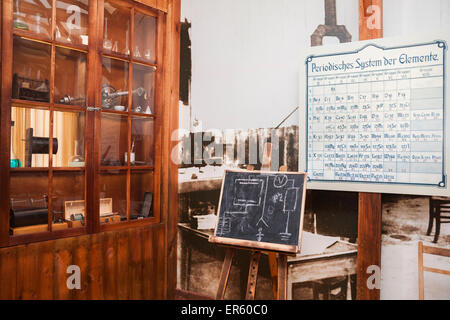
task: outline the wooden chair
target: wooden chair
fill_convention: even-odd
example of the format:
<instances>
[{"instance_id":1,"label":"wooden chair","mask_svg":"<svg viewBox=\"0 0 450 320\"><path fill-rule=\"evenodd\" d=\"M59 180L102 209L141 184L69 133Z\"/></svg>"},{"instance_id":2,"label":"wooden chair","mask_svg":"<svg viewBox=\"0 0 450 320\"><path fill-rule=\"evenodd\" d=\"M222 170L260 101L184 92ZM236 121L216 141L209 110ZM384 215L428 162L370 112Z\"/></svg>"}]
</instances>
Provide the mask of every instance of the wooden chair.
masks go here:
<instances>
[{"instance_id":1,"label":"wooden chair","mask_svg":"<svg viewBox=\"0 0 450 320\"><path fill-rule=\"evenodd\" d=\"M434 221L436 221L436 225L435 234L433 242L437 243L440 233L440 229L441 223L450 223L450 216L443 216L442 213L450 213L450 198L444 197L429 197L429 222L427 231L427 235L430 235L432 230Z\"/></svg>"},{"instance_id":2,"label":"wooden chair","mask_svg":"<svg viewBox=\"0 0 450 320\"><path fill-rule=\"evenodd\" d=\"M429 267L423 266L423 254L429 254L446 257L450 257L450 249L433 247L428 246L424 246L422 242L418 242L418 268L419 290L419 300L424 300L424 271L442 274L446 275L450 275L450 270L445 270Z\"/></svg>"}]
</instances>

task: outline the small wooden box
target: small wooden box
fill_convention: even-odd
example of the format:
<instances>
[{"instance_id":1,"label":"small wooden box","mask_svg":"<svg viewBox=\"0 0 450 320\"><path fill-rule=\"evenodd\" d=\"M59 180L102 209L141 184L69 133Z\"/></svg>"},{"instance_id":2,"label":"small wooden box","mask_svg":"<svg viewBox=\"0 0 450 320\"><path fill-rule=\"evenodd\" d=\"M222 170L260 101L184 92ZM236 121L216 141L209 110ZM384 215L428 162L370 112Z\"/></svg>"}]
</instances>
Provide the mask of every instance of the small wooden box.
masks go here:
<instances>
[{"instance_id":1,"label":"small wooden box","mask_svg":"<svg viewBox=\"0 0 450 320\"><path fill-rule=\"evenodd\" d=\"M80 213L81 214L85 217L85 201L83 200L78 200L74 201L66 201L65 204L65 220L70 220L71 215L74 214ZM112 198L102 198L104 199L100 199L100 215L101 217L105 216L109 216L113 214L112 209Z\"/></svg>"},{"instance_id":2,"label":"small wooden box","mask_svg":"<svg viewBox=\"0 0 450 320\"><path fill-rule=\"evenodd\" d=\"M115 215L104 217L100 217L100 222L101 224L108 223L116 223L121 221L121 216L117 214L113 214Z\"/></svg>"},{"instance_id":3,"label":"small wooden box","mask_svg":"<svg viewBox=\"0 0 450 320\"><path fill-rule=\"evenodd\" d=\"M85 216L85 201L83 200L78 200L74 201L66 201L64 204L64 216L66 221L70 221L70 218L72 214L82 214L84 218Z\"/></svg>"},{"instance_id":4,"label":"small wooden box","mask_svg":"<svg viewBox=\"0 0 450 320\"><path fill-rule=\"evenodd\" d=\"M82 221L71 221L70 218L72 214L77 214L77 213L81 214L85 217L85 200L77 200L75 201L65 201L65 210L64 217L65 215L65 220L69 222L70 228L76 228L83 227ZM120 222L120 215L112 213L112 198L104 198L100 200L100 223L111 223Z\"/></svg>"}]
</instances>

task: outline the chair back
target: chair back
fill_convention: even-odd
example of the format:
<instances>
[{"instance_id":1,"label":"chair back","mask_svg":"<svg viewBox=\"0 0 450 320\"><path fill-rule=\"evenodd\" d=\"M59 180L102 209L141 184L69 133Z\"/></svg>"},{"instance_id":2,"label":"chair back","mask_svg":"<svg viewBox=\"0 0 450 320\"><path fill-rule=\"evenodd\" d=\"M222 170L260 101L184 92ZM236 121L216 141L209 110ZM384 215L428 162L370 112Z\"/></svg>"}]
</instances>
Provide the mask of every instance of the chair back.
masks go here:
<instances>
[{"instance_id":1,"label":"chair back","mask_svg":"<svg viewBox=\"0 0 450 320\"><path fill-rule=\"evenodd\" d=\"M424 300L424 273L425 271L429 272L442 274L446 275L450 275L450 270L444 270L426 266L423 265L423 254L429 254L438 256L449 257L450 259L450 249L427 246L425 246L422 242L418 242L418 271L419 278L418 276L419 282L419 300Z\"/></svg>"}]
</instances>

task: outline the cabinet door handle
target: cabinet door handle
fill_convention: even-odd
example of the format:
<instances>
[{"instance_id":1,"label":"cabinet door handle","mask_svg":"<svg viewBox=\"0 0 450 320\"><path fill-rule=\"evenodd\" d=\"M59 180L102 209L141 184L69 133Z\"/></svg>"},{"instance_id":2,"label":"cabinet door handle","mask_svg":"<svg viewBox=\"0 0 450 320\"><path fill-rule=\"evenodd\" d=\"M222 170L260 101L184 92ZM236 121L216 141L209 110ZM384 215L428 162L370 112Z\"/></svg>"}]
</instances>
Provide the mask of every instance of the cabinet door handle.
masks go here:
<instances>
[{"instance_id":1,"label":"cabinet door handle","mask_svg":"<svg viewBox=\"0 0 450 320\"><path fill-rule=\"evenodd\" d=\"M99 111L102 109L99 107L87 107L87 109L86 107L87 111Z\"/></svg>"}]
</instances>

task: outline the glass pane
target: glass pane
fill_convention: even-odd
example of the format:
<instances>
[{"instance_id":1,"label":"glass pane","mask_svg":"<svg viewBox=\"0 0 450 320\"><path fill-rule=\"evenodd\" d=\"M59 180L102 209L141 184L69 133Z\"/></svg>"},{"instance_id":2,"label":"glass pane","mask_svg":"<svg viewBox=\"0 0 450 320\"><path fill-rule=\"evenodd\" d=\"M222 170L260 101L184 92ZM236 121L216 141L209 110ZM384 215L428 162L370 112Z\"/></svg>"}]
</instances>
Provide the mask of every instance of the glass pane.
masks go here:
<instances>
[{"instance_id":1,"label":"glass pane","mask_svg":"<svg viewBox=\"0 0 450 320\"><path fill-rule=\"evenodd\" d=\"M88 45L89 9L89 0L57 0L56 3L56 40L59 41L77 45Z\"/></svg>"},{"instance_id":2,"label":"glass pane","mask_svg":"<svg viewBox=\"0 0 450 320\"><path fill-rule=\"evenodd\" d=\"M129 55L130 51L129 43L130 35L130 19L131 13L130 9L122 7L110 1L105 1L104 6L104 33L103 48L105 52L110 52Z\"/></svg>"},{"instance_id":3,"label":"glass pane","mask_svg":"<svg viewBox=\"0 0 450 320\"><path fill-rule=\"evenodd\" d=\"M127 116L104 113L102 113L101 124L101 147L100 151L101 161L101 166L122 166L128 164L125 159L128 148L128 120Z\"/></svg>"},{"instance_id":4,"label":"glass pane","mask_svg":"<svg viewBox=\"0 0 450 320\"><path fill-rule=\"evenodd\" d=\"M85 225L85 190L85 175L84 171L78 172L63 172L55 171L53 174L53 201L52 205L53 221L59 223L66 222L70 228L77 228Z\"/></svg>"},{"instance_id":5,"label":"glass pane","mask_svg":"<svg viewBox=\"0 0 450 320\"><path fill-rule=\"evenodd\" d=\"M85 97L86 91L87 54L82 52L56 47L55 54L55 77L54 100L57 103L75 105L85 105L86 101Z\"/></svg>"},{"instance_id":6,"label":"glass pane","mask_svg":"<svg viewBox=\"0 0 450 320\"><path fill-rule=\"evenodd\" d=\"M132 171L131 176L131 189L130 198L131 202L130 207L130 220L141 219L155 216L154 215L153 206L153 172L139 171Z\"/></svg>"},{"instance_id":7,"label":"glass pane","mask_svg":"<svg viewBox=\"0 0 450 320\"><path fill-rule=\"evenodd\" d=\"M56 154L54 150L53 161L53 167L85 167L85 152L84 148L85 128L86 119L84 112L67 112L55 111L54 114L53 137L57 139L58 145L58 149Z\"/></svg>"},{"instance_id":8,"label":"glass pane","mask_svg":"<svg viewBox=\"0 0 450 320\"><path fill-rule=\"evenodd\" d=\"M35 1L25 0L14 0L13 24L15 29L26 30L38 34L43 37L50 39L51 31L52 5L52 1L46 0Z\"/></svg>"},{"instance_id":9,"label":"glass pane","mask_svg":"<svg viewBox=\"0 0 450 320\"><path fill-rule=\"evenodd\" d=\"M104 57L103 60L102 75L102 107L105 109L109 109L119 111L126 111L128 106L128 63L123 61Z\"/></svg>"},{"instance_id":10,"label":"glass pane","mask_svg":"<svg viewBox=\"0 0 450 320\"><path fill-rule=\"evenodd\" d=\"M146 61L152 63L156 63L156 40L157 20L155 17L149 16L143 14L139 12L135 14L134 21L134 47L133 54L134 58Z\"/></svg>"},{"instance_id":11,"label":"glass pane","mask_svg":"<svg viewBox=\"0 0 450 320\"><path fill-rule=\"evenodd\" d=\"M131 165L142 166L153 166L154 162L154 121L152 118L144 117L133 116L131 124L132 128L131 139L132 143L131 148Z\"/></svg>"},{"instance_id":12,"label":"glass pane","mask_svg":"<svg viewBox=\"0 0 450 320\"><path fill-rule=\"evenodd\" d=\"M13 73L12 98L35 101L49 102L49 96L50 86L49 84L51 71L50 68L51 46L43 43L23 39L19 37L14 37L13 44Z\"/></svg>"},{"instance_id":13,"label":"glass pane","mask_svg":"<svg viewBox=\"0 0 450 320\"><path fill-rule=\"evenodd\" d=\"M11 143L11 160L18 159L18 161L14 163L11 161L11 166L18 167L48 167L49 159L49 144L50 112L46 110L27 108L13 107L11 111L12 124ZM53 152L57 151L57 143L54 139L54 143Z\"/></svg>"},{"instance_id":14,"label":"glass pane","mask_svg":"<svg viewBox=\"0 0 450 320\"><path fill-rule=\"evenodd\" d=\"M154 114L154 96L155 76L155 72L154 68L141 65L137 64L133 64L133 84L132 107L132 111L139 113Z\"/></svg>"},{"instance_id":15,"label":"glass pane","mask_svg":"<svg viewBox=\"0 0 450 320\"><path fill-rule=\"evenodd\" d=\"M12 171L10 177L10 224L13 235L18 235L28 233L44 232L48 231L48 171L34 172L18 172Z\"/></svg>"},{"instance_id":16,"label":"glass pane","mask_svg":"<svg viewBox=\"0 0 450 320\"><path fill-rule=\"evenodd\" d=\"M126 171L110 170L101 172L100 181L100 223L107 223L118 222L122 220L126 220L126 207L127 185L127 175Z\"/></svg>"}]
</instances>

